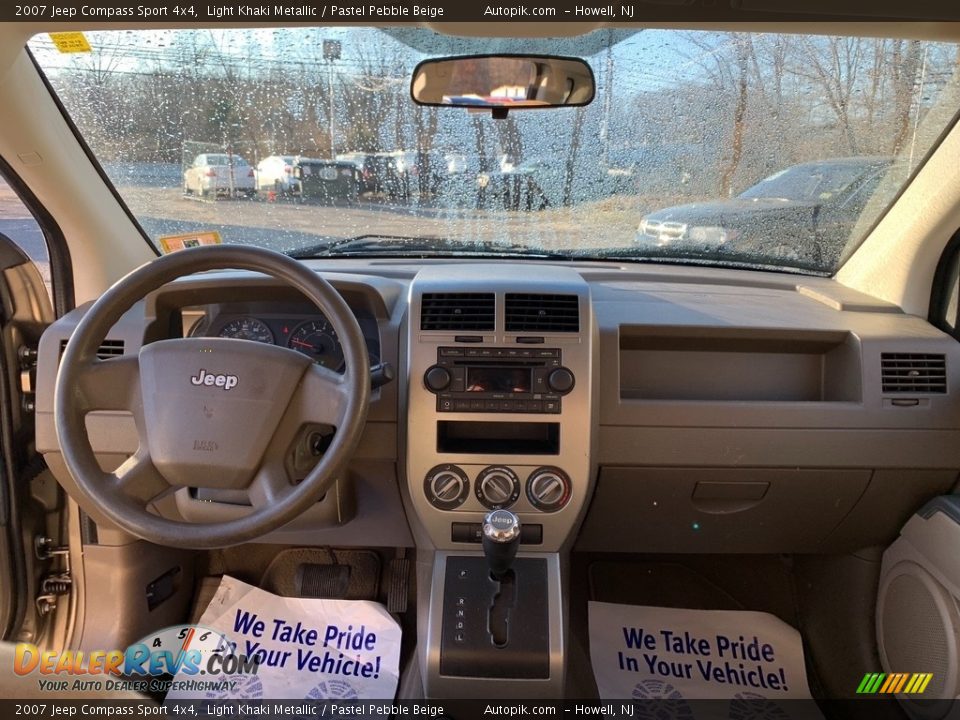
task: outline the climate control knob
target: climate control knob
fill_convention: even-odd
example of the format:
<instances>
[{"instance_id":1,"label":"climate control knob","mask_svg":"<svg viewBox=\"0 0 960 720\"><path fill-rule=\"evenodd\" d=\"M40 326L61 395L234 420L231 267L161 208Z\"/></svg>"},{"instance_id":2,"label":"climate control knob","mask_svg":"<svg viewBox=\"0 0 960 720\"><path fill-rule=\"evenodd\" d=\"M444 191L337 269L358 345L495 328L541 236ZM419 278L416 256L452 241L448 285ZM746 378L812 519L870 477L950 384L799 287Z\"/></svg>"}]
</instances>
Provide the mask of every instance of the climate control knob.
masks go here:
<instances>
[{"instance_id":1,"label":"climate control knob","mask_svg":"<svg viewBox=\"0 0 960 720\"><path fill-rule=\"evenodd\" d=\"M565 394L574 388L575 378L572 372L564 366L553 370L547 377L547 384L551 391L558 393Z\"/></svg>"},{"instance_id":2,"label":"climate control knob","mask_svg":"<svg viewBox=\"0 0 960 720\"><path fill-rule=\"evenodd\" d=\"M516 501L520 493L520 483L518 477L510 468L503 466L490 466L483 470L477 477L475 491L478 500L488 509L497 509L509 507Z\"/></svg>"},{"instance_id":3,"label":"climate control knob","mask_svg":"<svg viewBox=\"0 0 960 720\"><path fill-rule=\"evenodd\" d=\"M563 508L569 500L571 492L571 485L568 475L558 468L552 467L542 467L534 471L527 480L526 489L527 498L534 507L544 512L554 512Z\"/></svg>"},{"instance_id":4,"label":"climate control knob","mask_svg":"<svg viewBox=\"0 0 960 720\"><path fill-rule=\"evenodd\" d=\"M438 366L433 366L427 370L424 376L424 382L427 388L433 392L440 392L444 390L449 386L452 379L450 372L445 368Z\"/></svg>"},{"instance_id":5,"label":"climate control knob","mask_svg":"<svg viewBox=\"0 0 960 720\"><path fill-rule=\"evenodd\" d=\"M428 472L424 482L424 489L427 499L433 506L443 510L452 510L463 504L469 493L469 481L463 470L455 465L444 464L434 467Z\"/></svg>"}]
</instances>

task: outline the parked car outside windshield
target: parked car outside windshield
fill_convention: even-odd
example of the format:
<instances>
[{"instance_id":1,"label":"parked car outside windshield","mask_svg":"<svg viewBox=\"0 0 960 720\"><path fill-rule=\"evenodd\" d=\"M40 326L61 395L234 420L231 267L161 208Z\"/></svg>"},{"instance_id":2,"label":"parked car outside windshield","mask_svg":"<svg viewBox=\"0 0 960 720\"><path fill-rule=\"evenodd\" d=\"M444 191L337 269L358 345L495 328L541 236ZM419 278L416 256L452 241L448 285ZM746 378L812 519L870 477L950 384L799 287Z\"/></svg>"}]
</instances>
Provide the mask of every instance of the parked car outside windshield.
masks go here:
<instances>
[{"instance_id":1,"label":"parked car outside windshield","mask_svg":"<svg viewBox=\"0 0 960 720\"><path fill-rule=\"evenodd\" d=\"M856 247L953 120L960 103L956 44L903 39L617 28L562 39L450 38L417 27L133 30L87 32L92 53L63 56L43 34L28 45L73 122L151 242L170 234L216 230L225 242L264 246L297 254L421 255L541 256L710 264L830 275ZM585 58L597 79L596 99L587 107L510 111L505 120L462 109L415 106L408 87L415 64L430 57L490 52L555 54ZM336 211L284 197L297 186L286 159L300 156L321 161L348 160L357 168L356 200ZM232 166L183 167L199 155L235 157ZM323 58L323 40L337 40L343 52L336 62ZM865 61L842 70L830 59L852 51ZM283 173L264 170L277 158L283 160Z\"/></svg>"},{"instance_id":2,"label":"parked car outside windshield","mask_svg":"<svg viewBox=\"0 0 960 720\"><path fill-rule=\"evenodd\" d=\"M691 203L663 209L646 215L638 224L637 245L651 252L725 255L749 253L788 256L822 265L826 259L823 255L841 250L869 200L874 197L885 174L893 170L903 173L905 169L889 156L838 159L799 164L775 173L731 199ZM897 186L887 183L887 193Z\"/></svg>"},{"instance_id":3,"label":"parked car outside windshield","mask_svg":"<svg viewBox=\"0 0 960 720\"><path fill-rule=\"evenodd\" d=\"M293 194L299 192L299 182L296 176L296 166L299 158L291 155L271 155L258 162L256 172L256 187L259 192L270 191L278 193Z\"/></svg>"},{"instance_id":4,"label":"parked car outside windshield","mask_svg":"<svg viewBox=\"0 0 960 720\"><path fill-rule=\"evenodd\" d=\"M186 195L235 197L240 195L251 196L255 190L255 172L243 157L228 153L226 154L203 154L196 156L192 164L184 173L184 191Z\"/></svg>"}]
</instances>

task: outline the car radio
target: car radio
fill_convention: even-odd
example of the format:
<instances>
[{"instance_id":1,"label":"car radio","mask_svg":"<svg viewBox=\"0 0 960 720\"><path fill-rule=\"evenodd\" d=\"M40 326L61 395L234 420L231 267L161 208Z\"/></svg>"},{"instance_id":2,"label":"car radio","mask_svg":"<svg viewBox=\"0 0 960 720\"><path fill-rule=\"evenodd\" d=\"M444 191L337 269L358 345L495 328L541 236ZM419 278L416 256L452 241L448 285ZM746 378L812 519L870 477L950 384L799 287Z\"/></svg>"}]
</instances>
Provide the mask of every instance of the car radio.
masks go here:
<instances>
[{"instance_id":1,"label":"car radio","mask_svg":"<svg viewBox=\"0 0 960 720\"><path fill-rule=\"evenodd\" d=\"M425 371L423 380L425 387L437 396L437 412L533 413L559 414L561 410L561 397L571 391L575 384L575 378L571 370L562 365L562 350L555 348L438 347L437 362Z\"/></svg>"}]
</instances>

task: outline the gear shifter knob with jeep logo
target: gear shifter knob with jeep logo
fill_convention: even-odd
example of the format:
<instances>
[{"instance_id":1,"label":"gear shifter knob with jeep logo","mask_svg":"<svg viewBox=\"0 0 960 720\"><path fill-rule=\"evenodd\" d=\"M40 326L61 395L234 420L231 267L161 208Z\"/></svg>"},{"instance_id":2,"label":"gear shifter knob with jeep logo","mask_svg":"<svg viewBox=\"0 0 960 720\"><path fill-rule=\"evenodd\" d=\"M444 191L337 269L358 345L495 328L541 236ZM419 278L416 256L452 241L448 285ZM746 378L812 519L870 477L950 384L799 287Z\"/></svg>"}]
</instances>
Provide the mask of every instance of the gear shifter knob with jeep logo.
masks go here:
<instances>
[{"instance_id":1,"label":"gear shifter knob with jeep logo","mask_svg":"<svg viewBox=\"0 0 960 720\"><path fill-rule=\"evenodd\" d=\"M482 547L492 576L498 579L505 575L511 568L519 546L520 538L520 522L518 516L506 509L497 509L487 514L484 520L482 528Z\"/></svg>"}]
</instances>

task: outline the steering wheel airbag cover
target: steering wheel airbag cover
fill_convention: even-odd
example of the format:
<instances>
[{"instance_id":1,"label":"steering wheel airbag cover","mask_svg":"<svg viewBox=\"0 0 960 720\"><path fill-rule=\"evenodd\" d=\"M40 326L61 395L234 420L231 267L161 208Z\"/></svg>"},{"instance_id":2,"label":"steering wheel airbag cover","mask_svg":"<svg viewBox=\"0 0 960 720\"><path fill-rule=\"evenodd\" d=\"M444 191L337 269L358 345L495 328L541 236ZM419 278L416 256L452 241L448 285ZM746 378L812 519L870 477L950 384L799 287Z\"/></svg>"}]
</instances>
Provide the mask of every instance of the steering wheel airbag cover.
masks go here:
<instances>
[{"instance_id":1,"label":"steering wheel airbag cover","mask_svg":"<svg viewBox=\"0 0 960 720\"><path fill-rule=\"evenodd\" d=\"M201 471L207 473L205 488L243 488L249 484L296 388L311 360L302 354L263 344L219 338L193 338L188 340L155 342L144 347L139 356L145 428L149 454L155 466L171 484L185 486Z\"/></svg>"}]
</instances>

